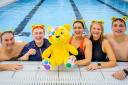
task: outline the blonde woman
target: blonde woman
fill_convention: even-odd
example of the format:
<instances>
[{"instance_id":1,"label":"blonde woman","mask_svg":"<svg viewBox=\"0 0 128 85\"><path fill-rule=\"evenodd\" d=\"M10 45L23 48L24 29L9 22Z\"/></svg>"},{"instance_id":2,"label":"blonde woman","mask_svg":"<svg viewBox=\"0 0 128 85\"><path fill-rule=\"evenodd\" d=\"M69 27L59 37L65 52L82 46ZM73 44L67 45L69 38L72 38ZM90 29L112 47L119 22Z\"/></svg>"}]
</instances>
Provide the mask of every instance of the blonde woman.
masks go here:
<instances>
[{"instance_id":1,"label":"blonde woman","mask_svg":"<svg viewBox=\"0 0 128 85\"><path fill-rule=\"evenodd\" d=\"M103 33L104 29L103 28L103 22L101 21L93 20L90 26L90 32L91 36L90 34L90 39L92 42L92 61L95 61L99 63L95 64L89 64L91 65L87 66L87 70L92 70L90 71L102 68L106 68L115 66L116 65L116 61L115 56L111 47L108 41L104 38ZM101 62L103 63L100 63Z\"/></svg>"}]
</instances>

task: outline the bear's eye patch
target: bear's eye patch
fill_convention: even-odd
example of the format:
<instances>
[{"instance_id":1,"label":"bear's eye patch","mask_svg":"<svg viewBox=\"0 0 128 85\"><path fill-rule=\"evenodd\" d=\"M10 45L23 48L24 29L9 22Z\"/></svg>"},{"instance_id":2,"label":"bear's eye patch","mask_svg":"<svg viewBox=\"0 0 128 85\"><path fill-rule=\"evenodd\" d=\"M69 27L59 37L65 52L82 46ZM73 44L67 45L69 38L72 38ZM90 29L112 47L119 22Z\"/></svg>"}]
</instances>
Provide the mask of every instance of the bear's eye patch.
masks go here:
<instances>
[{"instance_id":1,"label":"bear's eye patch","mask_svg":"<svg viewBox=\"0 0 128 85\"><path fill-rule=\"evenodd\" d=\"M65 32L61 32L62 36L64 33Z\"/></svg>"}]
</instances>

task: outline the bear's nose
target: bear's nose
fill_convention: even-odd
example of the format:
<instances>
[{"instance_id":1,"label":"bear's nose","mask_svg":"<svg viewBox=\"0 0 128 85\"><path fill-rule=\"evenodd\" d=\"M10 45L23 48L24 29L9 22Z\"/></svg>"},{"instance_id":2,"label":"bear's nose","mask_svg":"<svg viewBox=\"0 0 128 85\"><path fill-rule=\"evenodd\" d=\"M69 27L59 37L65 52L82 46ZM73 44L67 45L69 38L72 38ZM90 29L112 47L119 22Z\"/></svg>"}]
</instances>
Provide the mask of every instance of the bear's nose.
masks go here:
<instances>
[{"instance_id":1,"label":"bear's nose","mask_svg":"<svg viewBox=\"0 0 128 85\"><path fill-rule=\"evenodd\" d=\"M56 36L56 38L59 38L61 36Z\"/></svg>"}]
</instances>

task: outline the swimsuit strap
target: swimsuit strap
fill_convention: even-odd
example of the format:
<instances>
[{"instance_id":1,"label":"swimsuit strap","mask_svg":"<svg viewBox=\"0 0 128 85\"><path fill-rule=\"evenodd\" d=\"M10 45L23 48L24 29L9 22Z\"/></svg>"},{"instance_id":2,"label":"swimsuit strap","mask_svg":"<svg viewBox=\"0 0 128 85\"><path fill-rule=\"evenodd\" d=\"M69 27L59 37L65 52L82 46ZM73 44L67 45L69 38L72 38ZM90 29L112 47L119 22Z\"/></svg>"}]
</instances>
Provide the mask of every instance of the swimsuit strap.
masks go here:
<instances>
[{"instance_id":1,"label":"swimsuit strap","mask_svg":"<svg viewBox=\"0 0 128 85\"><path fill-rule=\"evenodd\" d=\"M86 38L83 38L81 42L79 47L81 51L82 50L84 49L84 39Z\"/></svg>"},{"instance_id":2,"label":"swimsuit strap","mask_svg":"<svg viewBox=\"0 0 128 85\"><path fill-rule=\"evenodd\" d=\"M84 39L86 38L83 38L78 48L80 48L81 51L83 51L84 45ZM69 42L70 45L71 43L73 39L73 38L72 36Z\"/></svg>"}]
</instances>

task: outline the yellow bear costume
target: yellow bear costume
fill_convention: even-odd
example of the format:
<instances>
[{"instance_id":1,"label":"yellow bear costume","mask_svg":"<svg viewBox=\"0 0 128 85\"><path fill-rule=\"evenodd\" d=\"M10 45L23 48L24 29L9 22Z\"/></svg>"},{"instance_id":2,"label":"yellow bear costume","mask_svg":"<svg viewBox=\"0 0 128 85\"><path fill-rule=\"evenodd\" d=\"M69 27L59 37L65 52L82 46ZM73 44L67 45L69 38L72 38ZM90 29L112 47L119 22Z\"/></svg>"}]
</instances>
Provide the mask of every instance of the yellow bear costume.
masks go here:
<instances>
[{"instance_id":1,"label":"yellow bear costume","mask_svg":"<svg viewBox=\"0 0 128 85\"><path fill-rule=\"evenodd\" d=\"M77 49L73 46L69 44L69 41L71 37L70 34L70 25L67 24L63 26L58 26L55 31L53 36L49 37L49 40L51 44L42 54L43 63L45 68L47 69L45 70L50 70L55 68L57 66L64 64L68 66L69 68L71 64L70 65L70 61L71 63L75 61L75 57L74 56L70 56L69 53L69 52L74 55L77 55L78 54Z\"/></svg>"}]
</instances>

